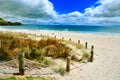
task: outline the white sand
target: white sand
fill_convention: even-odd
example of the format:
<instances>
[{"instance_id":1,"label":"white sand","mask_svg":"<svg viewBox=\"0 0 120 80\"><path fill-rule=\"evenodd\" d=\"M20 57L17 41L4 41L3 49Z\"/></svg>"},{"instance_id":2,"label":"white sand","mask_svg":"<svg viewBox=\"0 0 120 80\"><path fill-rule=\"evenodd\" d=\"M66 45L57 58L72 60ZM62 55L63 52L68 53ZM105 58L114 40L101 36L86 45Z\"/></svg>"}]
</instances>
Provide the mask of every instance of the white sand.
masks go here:
<instances>
[{"instance_id":1,"label":"white sand","mask_svg":"<svg viewBox=\"0 0 120 80\"><path fill-rule=\"evenodd\" d=\"M87 40L88 44L89 49L91 45L94 45L95 46L95 50L94 61L93 63L88 63L83 66L82 66L71 71L70 74L62 77L58 75L52 75L55 77L59 80L120 80L120 35L105 35L91 34L75 33L62 32L46 31L39 31L35 33L38 35L42 34L46 35L49 34L49 36L53 36L53 38L56 34L57 38L61 38L64 37L64 39L68 39L71 38L73 42L74 41L77 42L77 40L81 40L82 45L83 44L84 44ZM28 33L30 31L24 31Z\"/></svg>"},{"instance_id":2,"label":"white sand","mask_svg":"<svg viewBox=\"0 0 120 80\"><path fill-rule=\"evenodd\" d=\"M79 38L83 44L86 40L88 42L89 46L94 45L95 47L95 55L94 59L95 58L93 63L89 63L84 66L81 67L75 70L71 71L70 75L60 79L61 80L89 80L120 80L120 36L106 35L100 35L86 34L82 34L72 33L66 34L64 33L66 37L72 37L72 40L77 41Z\"/></svg>"}]
</instances>

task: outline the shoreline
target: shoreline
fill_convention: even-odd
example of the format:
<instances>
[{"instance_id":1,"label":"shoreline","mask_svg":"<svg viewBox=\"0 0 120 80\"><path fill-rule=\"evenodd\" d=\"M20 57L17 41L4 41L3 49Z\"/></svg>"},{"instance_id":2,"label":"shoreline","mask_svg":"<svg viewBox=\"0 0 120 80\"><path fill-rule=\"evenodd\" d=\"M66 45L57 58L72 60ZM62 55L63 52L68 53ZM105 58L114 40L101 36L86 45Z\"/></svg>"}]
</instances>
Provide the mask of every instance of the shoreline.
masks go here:
<instances>
[{"instance_id":1,"label":"shoreline","mask_svg":"<svg viewBox=\"0 0 120 80\"><path fill-rule=\"evenodd\" d=\"M7 31L18 32L27 32L25 31L34 33L37 32L57 32L62 33L60 32L65 33L73 33L86 34L91 34L104 35L115 35L119 36L120 34L120 32L114 32L106 31L108 32L104 31L96 31L92 30L94 31L88 31L90 30L87 31L83 31L85 30L81 31L69 31L68 29L60 30L55 30L47 29L49 30L45 29L40 29L42 30L38 29L36 29L30 28L32 29L25 28L27 29L21 28L16 29L18 28L15 29L15 28L12 29L11 27L10 29L8 28L9 29L2 27L4 26L0 26L0 32L2 30L3 31ZM18 27L20 26L15 26ZM15 31L13 31L13 30L14 30Z\"/></svg>"},{"instance_id":2,"label":"shoreline","mask_svg":"<svg viewBox=\"0 0 120 80\"><path fill-rule=\"evenodd\" d=\"M8 29L10 30L3 28L0 27L0 31L4 31L17 32L30 33L34 33L32 34L37 33L42 33L46 32L51 33L70 33L74 34L72 33L77 34L85 34L98 35L112 36L120 36L120 33L106 32L99 32L85 31L66 31L52 30L34 30L30 29L32 30L28 29Z\"/></svg>"}]
</instances>

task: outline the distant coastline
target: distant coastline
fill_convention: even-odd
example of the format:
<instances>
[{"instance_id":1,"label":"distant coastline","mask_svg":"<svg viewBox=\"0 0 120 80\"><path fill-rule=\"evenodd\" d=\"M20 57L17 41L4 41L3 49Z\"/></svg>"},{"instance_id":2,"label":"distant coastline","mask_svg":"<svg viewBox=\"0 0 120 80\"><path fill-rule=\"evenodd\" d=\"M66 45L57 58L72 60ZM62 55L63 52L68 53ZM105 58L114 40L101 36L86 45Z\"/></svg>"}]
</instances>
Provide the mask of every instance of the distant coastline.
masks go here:
<instances>
[{"instance_id":1,"label":"distant coastline","mask_svg":"<svg viewBox=\"0 0 120 80\"><path fill-rule=\"evenodd\" d=\"M22 23L18 22L13 22L7 21L1 18L0 19L0 25L3 26L19 26L24 25Z\"/></svg>"}]
</instances>

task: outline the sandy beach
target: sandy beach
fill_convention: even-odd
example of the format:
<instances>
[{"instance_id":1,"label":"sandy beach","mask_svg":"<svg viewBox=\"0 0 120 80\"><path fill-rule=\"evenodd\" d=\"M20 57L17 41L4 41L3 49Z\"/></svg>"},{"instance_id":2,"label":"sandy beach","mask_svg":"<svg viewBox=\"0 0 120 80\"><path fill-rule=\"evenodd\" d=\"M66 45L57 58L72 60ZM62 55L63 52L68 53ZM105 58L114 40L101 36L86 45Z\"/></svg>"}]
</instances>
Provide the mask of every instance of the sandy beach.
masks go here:
<instances>
[{"instance_id":1,"label":"sandy beach","mask_svg":"<svg viewBox=\"0 0 120 80\"><path fill-rule=\"evenodd\" d=\"M120 80L120 0L62 0L6 0L0 0L0 80Z\"/></svg>"},{"instance_id":2,"label":"sandy beach","mask_svg":"<svg viewBox=\"0 0 120 80\"><path fill-rule=\"evenodd\" d=\"M56 36L57 38L61 38L63 37L67 40L71 38L72 41L77 42L79 39L84 46L85 42L88 42L88 48L90 48L92 44L93 45L95 46L94 60L93 63L88 63L83 66L80 67L73 70L71 70L71 71L68 75L62 76L58 75L54 74L56 75L52 75L50 76L55 77L59 80L120 80L120 57L119 59L120 55L120 35L114 35L108 34L110 35L105 34L107 35L101 34L96 34L90 33L92 34L84 33L86 34L82 33L65 32L46 31L36 31L38 32L32 31L12 31L15 32L21 32L30 33L38 35L48 35L52 37Z\"/></svg>"},{"instance_id":3,"label":"sandy beach","mask_svg":"<svg viewBox=\"0 0 120 80\"><path fill-rule=\"evenodd\" d=\"M120 80L120 62L119 64L120 58L119 59L120 53L120 45L119 47L120 41L120 36L110 35L104 35L88 34L82 34L72 33L66 34L68 33L63 33L64 36L66 36L66 38L70 38L71 36L72 40L76 41L79 39L80 39L82 44L84 45L85 41L87 41L89 46L94 45L95 47L95 52L94 61L93 63L89 63L84 66L81 67L75 70L71 71L70 75L65 77L59 80L62 80L91 80Z\"/></svg>"},{"instance_id":4,"label":"sandy beach","mask_svg":"<svg viewBox=\"0 0 120 80\"><path fill-rule=\"evenodd\" d=\"M72 70L69 75L62 77L58 77L59 80L120 80L120 57L119 59L120 53L120 35L112 35L108 34L110 35L96 34L91 34L75 33L59 32L53 34L55 35L59 38L63 37L68 40L69 38L73 39L71 40L77 42L79 39L83 45L87 40L89 48L90 48L92 44L93 45L95 46L95 52L94 61L93 63L89 63L79 68ZM51 36L53 36L52 33L54 32L50 33L42 32L42 34L51 34Z\"/></svg>"}]
</instances>

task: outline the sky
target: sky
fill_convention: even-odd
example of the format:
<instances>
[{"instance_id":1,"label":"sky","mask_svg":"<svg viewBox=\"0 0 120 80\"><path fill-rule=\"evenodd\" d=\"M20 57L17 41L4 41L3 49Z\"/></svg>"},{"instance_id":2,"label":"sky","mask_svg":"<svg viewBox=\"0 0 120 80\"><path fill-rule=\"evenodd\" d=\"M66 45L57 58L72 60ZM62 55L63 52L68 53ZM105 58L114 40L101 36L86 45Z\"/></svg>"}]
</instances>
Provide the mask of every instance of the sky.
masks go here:
<instances>
[{"instance_id":1,"label":"sky","mask_svg":"<svg viewBox=\"0 0 120 80\"><path fill-rule=\"evenodd\" d=\"M98 2L96 1L98 0L69 0L71 1L67 0L49 0L53 3L54 7L54 8L58 13L63 14L64 12L64 14L76 11L81 11L79 12L84 13L84 9L85 9L92 6L92 5L96 5L94 3Z\"/></svg>"},{"instance_id":2,"label":"sky","mask_svg":"<svg viewBox=\"0 0 120 80\"><path fill-rule=\"evenodd\" d=\"M93 24L101 24L105 25L110 24L120 24L120 0L33 0L0 0L0 17L3 18L4 18L10 21L16 21L21 22L25 24L61 24L70 25Z\"/></svg>"}]
</instances>

